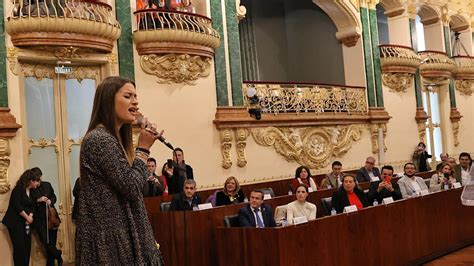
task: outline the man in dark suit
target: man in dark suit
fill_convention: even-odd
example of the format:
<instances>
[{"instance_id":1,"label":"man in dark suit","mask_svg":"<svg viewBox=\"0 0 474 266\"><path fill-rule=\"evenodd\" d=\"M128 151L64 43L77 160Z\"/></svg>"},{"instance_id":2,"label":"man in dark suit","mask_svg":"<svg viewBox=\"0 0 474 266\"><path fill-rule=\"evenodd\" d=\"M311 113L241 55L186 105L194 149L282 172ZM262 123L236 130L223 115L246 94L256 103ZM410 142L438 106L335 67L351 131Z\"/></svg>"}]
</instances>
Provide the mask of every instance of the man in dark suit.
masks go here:
<instances>
[{"instance_id":1,"label":"man in dark suit","mask_svg":"<svg viewBox=\"0 0 474 266\"><path fill-rule=\"evenodd\" d=\"M455 173L454 176L456 179L456 181L462 183L464 186L471 179L470 172L472 161L470 154L466 152L462 152L459 156L459 164L455 165L454 168Z\"/></svg>"},{"instance_id":2,"label":"man in dark suit","mask_svg":"<svg viewBox=\"0 0 474 266\"><path fill-rule=\"evenodd\" d=\"M36 204L36 210L35 215L34 226L38 234L39 238L41 242L45 248L47 253L47 257L46 266L53 266L56 259L58 261L58 265L62 265L63 261L61 257L62 252L56 248L58 228L54 228L48 229L48 222L46 213L48 208L54 208L54 203L55 205L57 199L52 186L51 183L45 181L41 181L39 186L31 192L32 194L32 198ZM43 178L42 177L42 171L37 167L30 169L35 172L39 179Z\"/></svg>"},{"instance_id":3,"label":"man in dark suit","mask_svg":"<svg viewBox=\"0 0 474 266\"><path fill-rule=\"evenodd\" d=\"M367 157L366 161L365 166L359 169L356 176L358 183L367 182L372 182L380 180L380 172L378 168L374 167L375 163L375 158L373 157Z\"/></svg>"},{"instance_id":4,"label":"man in dark suit","mask_svg":"<svg viewBox=\"0 0 474 266\"><path fill-rule=\"evenodd\" d=\"M184 151L180 148L175 148L173 151L173 159L168 160L167 164L167 168L166 180L168 188L168 193L173 194L182 192L183 184L186 179L194 179L193 168L189 165L185 163L184 158Z\"/></svg>"},{"instance_id":5,"label":"man in dark suit","mask_svg":"<svg viewBox=\"0 0 474 266\"><path fill-rule=\"evenodd\" d=\"M374 202L376 199L378 203L382 203L383 199L388 197L392 197L394 201L395 200L403 199L401 194L400 188L396 181L392 179L393 173L393 166L387 165L382 167L382 180L371 183L369 191L368 196L370 203Z\"/></svg>"},{"instance_id":6,"label":"man in dark suit","mask_svg":"<svg viewBox=\"0 0 474 266\"><path fill-rule=\"evenodd\" d=\"M179 194L174 196L172 201L170 205L170 211L191 211L198 208L196 207L201 203L201 199L196 193L196 182L192 179L185 179L183 187L183 191Z\"/></svg>"},{"instance_id":7,"label":"man in dark suit","mask_svg":"<svg viewBox=\"0 0 474 266\"><path fill-rule=\"evenodd\" d=\"M253 190L250 194L250 203L245 206L239 210L238 214L240 225L240 227L255 227L259 228L268 227L276 227L276 224L273 215L271 207L268 205L263 203L263 199L264 195L262 191L257 190Z\"/></svg>"}]
</instances>

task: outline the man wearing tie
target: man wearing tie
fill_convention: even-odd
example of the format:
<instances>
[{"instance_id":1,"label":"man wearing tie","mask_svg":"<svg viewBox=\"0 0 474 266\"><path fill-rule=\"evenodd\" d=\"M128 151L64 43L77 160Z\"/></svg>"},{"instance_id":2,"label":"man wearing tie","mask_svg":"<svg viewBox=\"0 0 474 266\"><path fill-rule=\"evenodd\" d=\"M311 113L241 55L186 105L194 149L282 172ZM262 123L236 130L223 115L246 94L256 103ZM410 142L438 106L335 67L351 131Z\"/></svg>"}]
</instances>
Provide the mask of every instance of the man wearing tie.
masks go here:
<instances>
[{"instance_id":1,"label":"man wearing tie","mask_svg":"<svg viewBox=\"0 0 474 266\"><path fill-rule=\"evenodd\" d=\"M250 194L250 203L245 206L239 210L238 214L240 225L240 227L254 227L258 228L271 227L276 227L271 208L269 205L263 203L263 199L264 195L262 191L258 190L253 190Z\"/></svg>"}]
</instances>

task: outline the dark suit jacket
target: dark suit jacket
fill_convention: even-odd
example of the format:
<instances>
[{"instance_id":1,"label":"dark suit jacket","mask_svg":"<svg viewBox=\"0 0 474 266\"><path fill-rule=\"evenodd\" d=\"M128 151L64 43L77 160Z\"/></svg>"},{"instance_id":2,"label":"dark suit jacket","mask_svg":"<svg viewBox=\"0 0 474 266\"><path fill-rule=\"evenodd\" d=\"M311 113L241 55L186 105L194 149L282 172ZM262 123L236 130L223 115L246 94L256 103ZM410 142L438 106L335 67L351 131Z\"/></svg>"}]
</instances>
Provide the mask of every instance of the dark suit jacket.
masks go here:
<instances>
[{"instance_id":1,"label":"dark suit jacket","mask_svg":"<svg viewBox=\"0 0 474 266\"><path fill-rule=\"evenodd\" d=\"M458 164L454 166L454 170L455 172L454 176L457 182L462 182L462 168L460 164ZM468 170L469 172L469 169Z\"/></svg>"},{"instance_id":2,"label":"dark suit jacket","mask_svg":"<svg viewBox=\"0 0 474 266\"><path fill-rule=\"evenodd\" d=\"M173 176L169 176L166 172L165 175L166 181L168 188L168 194L174 194L181 193L183 190L183 186L185 179L194 179L192 167L186 164L186 178L184 176L179 174L180 171L176 170L177 166L178 165L174 164Z\"/></svg>"},{"instance_id":3,"label":"dark suit jacket","mask_svg":"<svg viewBox=\"0 0 474 266\"><path fill-rule=\"evenodd\" d=\"M371 179L366 168L365 167L361 167L357 172L356 178L358 182L359 183L366 182L370 182L371 180ZM378 168L377 167L373 167L373 174L379 177L380 179L380 172Z\"/></svg>"},{"instance_id":4,"label":"dark suit jacket","mask_svg":"<svg viewBox=\"0 0 474 266\"><path fill-rule=\"evenodd\" d=\"M237 196L234 200L233 203L230 199L223 191L220 191L216 193L216 206L230 205L231 204L236 203L240 203L244 202L245 197L243 192L241 188L238 192Z\"/></svg>"},{"instance_id":5,"label":"dark suit jacket","mask_svg":"<svg viewBox=\"0 0 474 266\"><path fill-rule=\"evenodd\" d=\"M332 205L338 213L342 213L344 209L344 207L349 206L351 205L348 198L347 194L343 187L340 187L338 190L333 193L332 200ZM355 189L354 187L354 192L358 197L364 207L368 207L369 203L367 197L364 192L356 187Z\"/></svg>"},{"instance_id":6,"label":"dark suit jacket","mask_svg":"<svg viewBox=\"0 0 474 266\"><path fill-rule=\"evenodd\" d=\"M186 200L185 199L184 193L180 193L180 194L174 196L172 202L171 202L169 211L192 211L193 207L197 207L198 204L201 204L201 200L199 196L200 195L195 194L193 197L191 204Z\"/></svg>"},{"instance_id":7,"label":"dark suit jacket","mask_svg":"<svg viewBox=\"0 0 474 266\"><path fill-rule=\"evenodd\" d=\"M246 206L240 209L239 208L238 214L240 225L240 227L256 227L256 222L255 217L252 210L251 209L250 204L247 204ZM276 227L276 223L273 216L272 210L270 206L266 204L262 204L261 207L261 211L263 219L264 225L266 227Z\"/></svg>"},{"instance_id":8,"label":"dark suit jacket","mask_svg":"<svg viewBox=\"0 0 474 266\"><path fill-rule=\"evenodd\" d=\"M77 220L79 215L79 200L81 188L81 179L82 178L78 177L75 182L73 190L74 202L72 213L72 218L73 220Z\"/></svg>"},{"instance_id":9,"label":"dark suit jacket","mask_svg":"<svg viewBox=\"0 0 474 266\"><path fill-rule=\"evenodd\" d=\"M15 228L20 226L24 228L26 220L18 214L24 211L28 214L34 213L35 205L33 199L26 194L26 190L20 186L15 186L11 193L10 199L6 213L2 221L3 224L10 228ZM35 220L37 216L33 216L33 220Z\"/></svg>"},{"instance_id":10,"label":"dark suit jacket","mask_svg":"<svg viewBox=\"0 0 474 266\"><path fill-rule=\"evenodd\" d=\"M46 203L42 202L38 203L37 199L44 196L51 200L51 207L53 207L57 200L54 190L50 182L45 181L41 181L40 186L37 188L31 191L32 198L36 206L36 211L34 217L34 221L36 229L42 229L46 228L47 224L46 215Z\"/></svg>"},{"instance_id":11,"label":"dark suit jacket","mask_svg":"<svg viewBox=\"0 0 474 266\"><path fill-rule=\"evenodd\" d=\"M398 184L395 180L391 179L391 184L394 190L393 192L388 191L385 187L380 192L376 192L379 185L382 181L377 181L370 184L369 192L368 194L369 204L373 202L376 198L378 202L378 203L382 203L383 199L384 198L388 197L392 197L394 201L395 200L399 200L402 199L402 195Z\"/></svg>"}]
</instances>

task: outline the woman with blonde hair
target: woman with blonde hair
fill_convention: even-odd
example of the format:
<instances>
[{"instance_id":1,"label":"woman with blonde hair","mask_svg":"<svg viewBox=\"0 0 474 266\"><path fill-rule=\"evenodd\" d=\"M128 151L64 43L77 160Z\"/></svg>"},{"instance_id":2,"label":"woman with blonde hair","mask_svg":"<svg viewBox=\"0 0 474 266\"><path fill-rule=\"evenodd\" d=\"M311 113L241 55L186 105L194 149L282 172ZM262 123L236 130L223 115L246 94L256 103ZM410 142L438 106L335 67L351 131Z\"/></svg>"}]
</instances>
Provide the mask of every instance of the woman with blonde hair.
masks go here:
<instances>
[{"instance_id":1,"label":"woman with blonde hair","mask_svg":"<svg viewBox=\"0 0 474 266\"><path fill-rule=\"evenodd\" d=\"M230 176L225 181L223 190L218 192L216 195L216 206L220 206L234 204L244 202L245 195L241 189L238 181L235 177L231 176Z\"/></svg>"},{"instance_id":2,"label":"woman with blonde hair","mask_svg":"<svg viewBox=\"0 0 474 266\"><path fill-rule=\"evenodd\" d=\"M455 173L454 168L451 163L442 163L437 173L436 173L431 177L429 189L431 193L440 190L452 188L454 183L457 181L454 177Z\"/></svg>"}]
</instances>

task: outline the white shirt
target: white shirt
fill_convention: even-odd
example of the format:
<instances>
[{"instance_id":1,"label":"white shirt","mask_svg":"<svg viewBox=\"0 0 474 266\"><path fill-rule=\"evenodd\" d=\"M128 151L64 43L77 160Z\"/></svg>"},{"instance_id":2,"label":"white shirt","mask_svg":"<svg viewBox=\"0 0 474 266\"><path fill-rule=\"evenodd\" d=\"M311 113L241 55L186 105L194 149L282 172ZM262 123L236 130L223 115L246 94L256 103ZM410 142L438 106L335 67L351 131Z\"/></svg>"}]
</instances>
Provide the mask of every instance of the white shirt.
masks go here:
<instances>
[{"instance_id":1,"label":"white shirt","mask_svg":"<svg viewBox=\"0 0 474 266\"><path fill-rule=\"evenodd\" d=\"M467 184L467 183L470 179L471 178L469 168L468 170L464 170L461 166L461 173L462 183L463 185Z\"/></svg>"},{"instance_id":2,"label":"white shirt","mask_svg":"<svg viewBox=\"0 0 474 266\"><path fill-rule=\"evenodd\" d=\"M372 182L378 181L380 180L378 176L374 175L373 171L368 171L368 174L370 178L371 183Z\"/></svg>"}]
</instances>

